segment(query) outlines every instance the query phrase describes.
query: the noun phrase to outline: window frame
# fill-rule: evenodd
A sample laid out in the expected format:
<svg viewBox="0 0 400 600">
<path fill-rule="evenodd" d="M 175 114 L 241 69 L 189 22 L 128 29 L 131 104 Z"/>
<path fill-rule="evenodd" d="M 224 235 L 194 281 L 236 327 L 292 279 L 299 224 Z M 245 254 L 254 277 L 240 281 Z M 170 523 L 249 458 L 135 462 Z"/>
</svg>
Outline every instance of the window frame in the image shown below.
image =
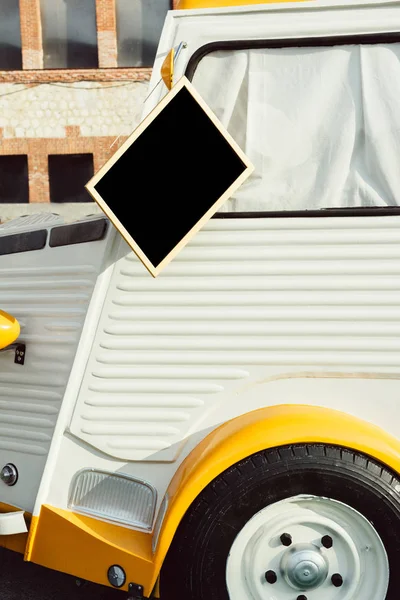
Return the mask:
<svg viewBox="0 0 400 600">
<path fill-rule="evenodd" d="M 400 32 L 389 32 L 387 33 L 328 36 L 274 39 L 230 40 L 210 42 L 197 49 L 190 58 L 185 69 L 185 75 L 191 83 L 201 59 L 213 52 L 231 50 L 247 50 L 267 48 L 274 49 L 300 47 L 329 47 L 345 45 L 367 45 L 400 43 Z M 400 206 L 390 206 L 386 207 L 379 206 L 375 207 L 327 208 L 305 210 L 230 212 L 215 213 L 212 218 L 217 219 L 254 218 L 289 218 L 310 217 L 314 218 L 329 217 L 358 217 L 395 216 L 400 215 Z"/>
</svg>

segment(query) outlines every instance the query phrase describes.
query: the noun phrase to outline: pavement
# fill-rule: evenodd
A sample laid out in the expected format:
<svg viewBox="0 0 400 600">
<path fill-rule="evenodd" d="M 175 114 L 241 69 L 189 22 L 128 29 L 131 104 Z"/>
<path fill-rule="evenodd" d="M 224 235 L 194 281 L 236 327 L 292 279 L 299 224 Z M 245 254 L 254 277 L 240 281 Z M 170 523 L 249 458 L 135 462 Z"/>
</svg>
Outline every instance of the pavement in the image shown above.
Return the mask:
<svg viewBox="0 0 400 600">
<path fill-rule="evenodd" d="M 29 563 L 24 562 L 22 556 L 14 552 L 0 548 L 0 600 L 126 600 L 126 593 L 88 583 L 78 586 L 74 577 L 57 572 Z"/>
</svg>

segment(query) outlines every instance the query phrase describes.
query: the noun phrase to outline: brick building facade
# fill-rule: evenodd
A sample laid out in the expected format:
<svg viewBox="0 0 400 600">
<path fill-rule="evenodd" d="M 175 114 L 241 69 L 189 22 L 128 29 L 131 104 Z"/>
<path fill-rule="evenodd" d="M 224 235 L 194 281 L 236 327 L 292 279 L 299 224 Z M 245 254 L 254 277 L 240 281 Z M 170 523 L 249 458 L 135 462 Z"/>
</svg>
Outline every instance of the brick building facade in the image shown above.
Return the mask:
<svg viewBox="0 0 400 600">
<path fill-rule="evenodd" d="M 4 206 L 14 204 L 87 202 L 91 200 L 84 189 L 84 184 L 113 153 L 138 124 L 150 76 L 150 67 L 167 10 L 172 7 L 169 0 L 45 0 L 7 0 L 5 9 L 0 7 L 0 202 Z"/>
</svg>

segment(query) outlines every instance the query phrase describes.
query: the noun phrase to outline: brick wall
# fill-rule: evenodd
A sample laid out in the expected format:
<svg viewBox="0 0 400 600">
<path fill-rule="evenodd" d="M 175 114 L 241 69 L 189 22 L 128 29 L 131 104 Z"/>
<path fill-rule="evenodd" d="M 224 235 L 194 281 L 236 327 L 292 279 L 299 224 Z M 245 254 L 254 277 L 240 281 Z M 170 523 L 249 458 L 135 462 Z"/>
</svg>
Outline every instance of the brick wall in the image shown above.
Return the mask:
<svg viewBox="0 0 400 600">
<path fill-rule="evenodd" d="M 83 81 L 89 81 L 112 82 L 118 81 L 145 82 L 149 81 L 151 76 L 151 69 L 147 68 L 128 68 L 102 69 L 86 69 L 72 70 L 62 69 L 40 70 L 12 71 L 0 71 L 0 83 L 22 83 L 28 86 L 34 86 L 40 83 L 67 83 Z"/>
<path fill-rule="evenodd" d="M 28 84 L 0 83 L 0 155 L 28 154 L 30 202 L 49 202 L 48 161 L 48 154 L 73 154 L 88 153 L 93 154 L 95 172 L 116 151 L 119 146 L 135 128 L 139 122 L 143 103 L 147 93 L 147 80 L 142 80 L 131 82 L 123 80 L 116 82 L 74 81 L 74 72 L 66 77 L 71 77 L 71 83 L 63 78 L 47 83 Z"/>
<path fill-rule="evenodd" d="M 42 33 L 40 14 L 40 0 L 19 0 L 20 10 L 20 20 L 23 69 L 41 69 L 43 66 L 43 56 Z"/>
<path fill-rule="evenodd" d="M 116 0 L 96 0 L 96 16 L 99 69 L 86 69 L 72 70 L 62 69 L 44 70 L 41 20 L 40 13 L 40 0 L 19 0 L 23 71 L 0 71 L 0 155 L 28 154 L 28 167 L 30 203 L 49 203 L 48 154 L 73 154 L 88 153 L 93 154 L 95 172 L 114 153 L 139 122 L 151 72 L 149 68 L 117 68 Z"/>
<path fill-rule="evenodd" d="M 4 132 L 0 129 L 0 136 L 2 144 L 2 150 L 1 154 L 8 155 L 23 154 L 28 156 L 28 173 L 31 203 L 41 203 L 49 201 L 48 155 L 75 154 L 93 154 L 95 172 L 99 169 L 113 154 L 126 139 L 126 136 L 121 136 L 117 139 L 113 136 L 103 136 L 81 137 L 79 127 L 69 126 L 66 130 L 66 138 L 28 138 L 18 139 L 12 138 L 6 139 L 2 137 Z"/>
<path fill-rule="evenodd" d="M 98 45 L 99 67 L 104 68 L 117 67 L 117 48 L 116 25 L 116 13 L 115 0 L 97 0 L 96 7 L 97 29 Z"/>
</svg>

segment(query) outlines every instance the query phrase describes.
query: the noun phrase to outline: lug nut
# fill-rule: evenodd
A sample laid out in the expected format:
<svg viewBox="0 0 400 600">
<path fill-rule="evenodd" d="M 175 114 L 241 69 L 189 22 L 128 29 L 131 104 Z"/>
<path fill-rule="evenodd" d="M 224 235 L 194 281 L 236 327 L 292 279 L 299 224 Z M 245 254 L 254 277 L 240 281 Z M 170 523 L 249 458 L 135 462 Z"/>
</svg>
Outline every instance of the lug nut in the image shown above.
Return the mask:
<svg viewBox="0 0 400 600">
<path fill-rule="evenodd" d="M 292 537 L 291 535 L 287 533 L 283 533 L 280 537 L 280 540 L 283 545 L 286 546 L 286 547 L 291 545 L 292 543 Z"/>
<path fill-rule="evenodd" d="M 324 535 L 321 540 L 322 546 L 328 549 L 332 548 L 333 544 L 333 540 L 331 536 L 327 535 Z"/>
<path fill-rule="evenodd" d="M 273 570 L 270 570 L 265 573 L 265 578 L 268 583 L 272 584 L 276 583 L 277 579 L 277 575 L 276 574 Z"/>
<path fill-rule="evenodd" d="M 334 573 L 331 578 L 332 584 L 336 587 L 341 587 L 343 584 L 343 580 L 342 576 L 338 573 Z"/>
</svg>

